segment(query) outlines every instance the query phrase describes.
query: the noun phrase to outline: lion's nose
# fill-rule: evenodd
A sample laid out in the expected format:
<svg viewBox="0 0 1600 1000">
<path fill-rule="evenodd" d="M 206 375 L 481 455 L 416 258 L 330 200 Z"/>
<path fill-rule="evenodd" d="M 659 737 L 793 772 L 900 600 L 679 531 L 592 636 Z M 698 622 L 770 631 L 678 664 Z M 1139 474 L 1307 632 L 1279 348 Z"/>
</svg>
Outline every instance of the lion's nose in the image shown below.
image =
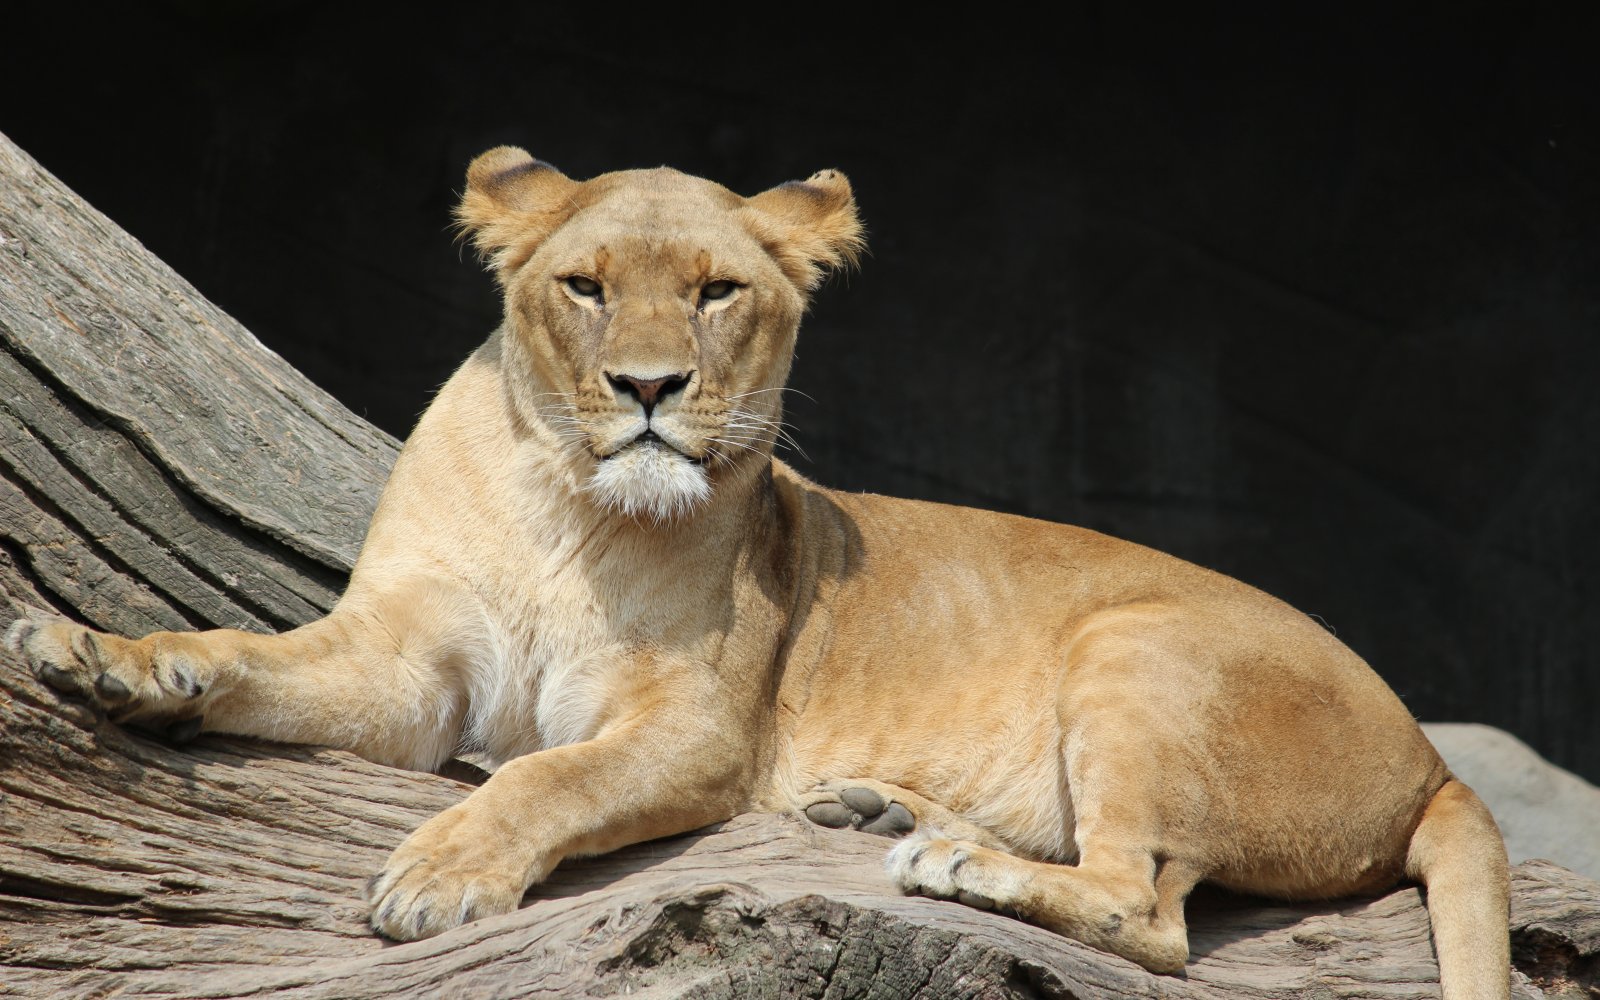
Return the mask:
<svg viewBox="0 0 1600 1000">
<path fill-rule="evenodd" d="M 614 374 L 607 372 L 606 376 L 616 393 L 632 395 L 641 403 L 648 418 L 659 400 L 687 385 L 693 373 L 676 373 L 654 378 L 649 378 L 626 374 Z"/>
</svg>

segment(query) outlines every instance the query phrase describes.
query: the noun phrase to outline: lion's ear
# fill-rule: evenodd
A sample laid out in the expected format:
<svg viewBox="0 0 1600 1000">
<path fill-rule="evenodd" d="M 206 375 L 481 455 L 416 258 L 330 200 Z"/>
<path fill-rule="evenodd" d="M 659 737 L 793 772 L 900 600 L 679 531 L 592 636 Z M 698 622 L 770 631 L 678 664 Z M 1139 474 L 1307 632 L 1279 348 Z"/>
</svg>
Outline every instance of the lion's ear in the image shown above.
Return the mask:
<svg viewBox="0 0 1600 1000">
<path fill-rule="evenodd" d="M 573 195 L 579 184 L 520 148 L 501 145 L 474 158 L 467 171 L 467 187 L 455 214 L 463 234 L 468 235 L 483 257 L 503 274 L 524 264 L 542 242 L 575 211 Z"/>
<path fill-rule="evenodd" d="M 779 264 L 787 276 L 804 292 L 813 290 L 827 271 L 854 267 L 865 248 L 864 232 L 858 216 L 850 183 L 842 172 L 824 169 L 802 182 L 789 182 L 747 199 L 745 210 L 747 227 Z"/>
</svg>

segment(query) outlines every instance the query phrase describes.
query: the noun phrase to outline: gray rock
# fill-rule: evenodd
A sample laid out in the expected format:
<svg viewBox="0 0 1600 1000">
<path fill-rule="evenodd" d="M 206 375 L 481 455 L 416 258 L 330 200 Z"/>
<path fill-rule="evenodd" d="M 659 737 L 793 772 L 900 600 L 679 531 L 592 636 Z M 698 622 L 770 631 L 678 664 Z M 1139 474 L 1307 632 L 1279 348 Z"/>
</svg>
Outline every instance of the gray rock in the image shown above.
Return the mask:
<svg viewBox="0 0 1600 1000">
<path fill-rule="evenodd" d="M 1546 859 L 1594 879 L 1600 879 L 1600 788 L 1549 762 L 1511 734 L 1487 725 L 1464 723 L 1427 723 L 1422 728 L 1454 773 L 1487 803 L 1500 826 L 1512 865 L 1534 857 Z"/>
</svg>

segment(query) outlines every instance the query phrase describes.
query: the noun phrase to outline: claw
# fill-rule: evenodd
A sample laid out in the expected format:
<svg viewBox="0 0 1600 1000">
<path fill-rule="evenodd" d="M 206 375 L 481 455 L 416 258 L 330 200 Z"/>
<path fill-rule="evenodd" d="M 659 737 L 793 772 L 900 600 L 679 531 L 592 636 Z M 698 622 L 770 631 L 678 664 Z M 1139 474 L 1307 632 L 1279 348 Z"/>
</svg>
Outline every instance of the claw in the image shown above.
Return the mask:
<svg viewBox="0 0 1600 1000">
<path fill-rule="evenodd" d="M 132 693 L 131 689 L 123 682 L 109 673 L 104 671 L 99 674 L 94 682 L 94 690 L 98 696 L 108 702 L 121 702 L 131 697 Z"/>
<path fill-rule="evenodd" d="M 77 694 L 81 692 L 73 677 L 69 672 L 51 664 L 45 664 L 38 669 L 38 677 L 46 685 L 57 692 L 63 694 Z"/>
<path fill-rule="evenodd" d="M 399 894 L 391 894 L 385 901 L 380 909 L 373 914 L 370 920 L 371 925 L 375 931 L 384 936 L 392 939 L 399 940 L 397 936 L 384 929 L 392 924 L 393 919 L 400 904 Z"/>
<path fill-rule="evenodd" d="M 204 691 L 203 686 L 195 676 L 191 668 L 179 662 L 175 662 L 170 665 L 169 670 L 171 678 L 171 689 L 190 699 L 197 697 Z"/>
</svg>

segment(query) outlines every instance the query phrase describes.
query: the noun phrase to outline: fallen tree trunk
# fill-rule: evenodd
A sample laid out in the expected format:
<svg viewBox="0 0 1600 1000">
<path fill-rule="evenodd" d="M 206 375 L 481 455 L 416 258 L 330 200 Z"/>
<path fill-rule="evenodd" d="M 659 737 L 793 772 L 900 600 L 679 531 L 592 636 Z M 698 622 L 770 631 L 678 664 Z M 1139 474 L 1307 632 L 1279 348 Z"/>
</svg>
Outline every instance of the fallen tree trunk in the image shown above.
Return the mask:
<svg viewBox="0 0 1600 1000">
<path fill-rule="evenodd" d="M 206 737 L 180 750 L 121 729 L 38 685 L 9 653 L 0 656 L 0 996 L 463 996 L 1082 997 L 1431 997 L 1438 991 L 1426 915 L 1415 888 L 1373 899 L 1291 907 L 1203 892 L 1190 904 L 1192 958 L 1184 977 L 1160 977 L 1066 939 L 993 914 L 894 893 L 879 868 L 885 841 L 863 834 L 818 830 L 791 816 L 742 816 L 716 828 L 562 866 L 518 911 L 415 944 L 386 944 L 365 928 L 361 885 L 409 830 L 471 790 L 464 781 L 379 767 L 346 754 Z M 397 445 L 318 390 L 0 136 L 0 629 L 32 604 L 125 634 L 160 628 L 285 628 L 323 613 L 340 588 Z M 1536 861 L 1514 872 L 1513 917 L 1519 996 L 1600 994 L 1600 885 Z"/>
</svg>

